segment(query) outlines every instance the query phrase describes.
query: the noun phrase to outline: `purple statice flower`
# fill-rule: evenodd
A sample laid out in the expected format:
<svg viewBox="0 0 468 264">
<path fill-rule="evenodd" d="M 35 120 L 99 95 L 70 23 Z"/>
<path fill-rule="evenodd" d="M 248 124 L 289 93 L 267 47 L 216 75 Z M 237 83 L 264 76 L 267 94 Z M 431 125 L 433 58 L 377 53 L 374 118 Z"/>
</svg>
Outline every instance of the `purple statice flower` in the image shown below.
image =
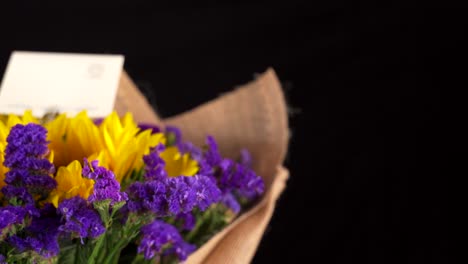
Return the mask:
<svg viewBox="0 0 468 264">
<path fill-rule="evenodd" d="M 165 132 L 166 136 L 169 140 L 171 144 L 171 145 L 175 145 L 178 146 L 182 141 L 182 134 L 179 128 L 172 126 L 166 126 L 165 128 Z"/>
<path fill-rule="evenodd" d="M 264 191 L 264 183 L 261 177 L 260 177 L 252 170 L 233 161 L 229 159 L 224 159 L 221 163 L 219 167 L 221 171 L 219 179 L 219 185 L 223 193 L 231 192 L 235 192 L 240 195 L 249 199 L 251 199 L 263 193 Z"/>
<path fill-rule="evenodd" d="M 59 231 L 66 234 L 70 234 L 74 237 L 85 238 L 94 238 L 100 235 L 105 232 L 105 228 L 99 215 L 84 199 L 78 196 L 62 201 L 59 205 L 58 210 L 59 214 L 63 219 L 64 223 L 59 227 Z"/>
<path fill-rule="evenodd" d="M 186 260 L 189 254 L 193 252 L 196 247 L 184 241 L 176 228 L 171 225 L 159 220 L 156 220 L 151 223 L 141 228 L 142 238 L 138 247 L 138 253 L 143 254 L 146 259 L 151 259 L 159 255 L 169 255 L 174 254 L 182 261 Z"/>
<path fill-rule="evenodd" d="M 183 142 L 178 145 L 178 147 L 179 151 L 184 154 L 187 153 L 189 153 L 191 158 L 198 162 L 200 164 L 203 160 L 203 154 L 202 150 L 194 145 L 190 142 Z"/>
<path fill-rule="evenodd" d="M 196 219 L 194 215 L 191 213 L 180 213 L 176 216 L 176 220 L 181 221 L 182 221 L 182 229 L 188 231 L 192 230 L 194 227 L 196 223 Z"/>
<path fill-rule="evenodd" d="M 7 264 L 6 259 L 4 255 L 0 254 L 0 264 Z"/>
<path fill-rule="evenodd" d="M 207 176 L 201 175 L 196 175 L 192 177 L 182 177 L 192 188 L 195 194 L 195 201 L 196 205 L 199 209 L 203 211 L 207 209 L 211 204 L 218 202 L 221 198 L 221 192 L 213 179 Z"/>
<path fill-rule="evenodd" d="M 213 137 L 209 136 L 208 135 L 206 143 L 208 148 L 204 155 L 205 163 L 208 167 L 212 167 L 215 172 L 217 168 L 219 170 L 214 173 L 221 190 L 225 193 L 232 192 L 232 191 L 236 192 L 240 195 L 248 198 L 252 198 L 263 193 L 264 189 L 264 184 L 262 178 L 255 174 L 255 172 L 249 168 L 251 165 L 251 160 L 250 153 L 246 150 L 242 150 L 240 163 L 237 163 L 230 159 L 223 159 L 220 154 L 216 142 Z"/>
<path fill-rule="evenodd" d="M 199 148 L 194 145 L 190 142 L 184 142 L 177 145 L 181 153 L 189 153 L 192 159 L 193 159 L 197 162 L 199 166 L 199 170 L 198 174 L 212 177 L 215 173 L 216 168 L 222 160 L 222 158 L 219 152 L 217 144 L 213 137 L 208 136 L 206 142 L 207 146 L 207 150 L 204 152 Z"/>
<path fill-rule="evenodd" d="M 30 205 L 34 204 L 34 200 L 31 194 L 29 193 L 27 188 L 23 187 L 18 187 L 11 185 L 7 185 L 2 188 L 2 191 L 6 200 L 11 201 L 15 199 L 17 204 L 23 204 Z"/>
<path fill-rule="evenodd" d="M 240 161 L 239 163 L 243 166 L 249 168 L 251 168 L 252 164 L 252 160 L 250 152 L 246 149 L 242 149 L 240 153 Z"/>
<path fill-rule="evenodd" d="M 197 175 L 190 177 L 181 176 L 169 178 L 164 168 L 165 162 L 158 154 L 164 150 L 164 146 L 160 144 L 144 157 L 146 182 L 136 182 L 129 186 L 127 193 L 129 197 L 127 208 L 130 212 L 144 212 L 149 211 L 154 213 L 159 216 L 176 215 L 180 213 L 184 213 L 191 212 L 194 207 L 198 207 L 200 210 L 204 210 L 213 203 L 218 202 L 222 194 L 213 179 L 204 175 Z"/>
<path fill-rule="evenodd" d="M 93 193 L 89 196 L 88 200 L 91 202 L 110 200 L 112 205 L 119 202 L 125 201 L 128 199 L 126 193 L 120 191 L 120 186 L 119 182 L 115 178 L 115 176 L 113 172 L 103 167 L 98 166 L 98 161 L 96 160 L 91 162 L 91 168 L 87 159 L 85 157 L 84 161 L 84 165 L 82 173 L 84 177 L 95 180 Z"/>
<path fill-rule="evenodd" d="M 166 186 L 164 181 L 149 181 L 145 182 L 136 182 L 129 186 L 126 192 L 127 192 L 129 199 L 125 207 L 131 212 L 141 212 L 150 211 L 155 213 L 159 215 L 165 215 L 167 210 L 166 190 Z"/>
<path fill-rule="evenodd" d="M 222 159 L 222 158 L 218 149 L 218 146 L 215 140 L 212 136 L 208 136 L 206 140 L 206 143 L 208 148 L 205 153 L 204 158 L 206 160 L 207 164 L 213 167 L 217 166 L 221 163 Z"/>
<path fill-rule="evenodd" d="M 209 176 L 215 178 L 218 183 L 223 195 L 232 192 L 236 192 L 237 194 L 250 199 L 262 194 L 264 190 L 264 184 L 262 178 L 256 175 L 254 171 L 250 169 L 252 162 L 250 154 L 247 150 L 243 149 L 241 152 L 240 162 L 237 163 L 230 159 L 223 159 L 219 151 L 218 146 L 215 140 L 212 136 L 208 136 L 206 141 L 207 149 L 204 153 L 201 159 L 196 159 L 199 164 L 200 168 L 199 174 Z M 182 144 L 184 151 L 190 151 L 191 153 L 197 153 L 196 148 L 189 145 Z M 233 205 L 231 197 L 223 199 L 229 199 L 230 205 Z M 236 209 L 236 205 L 234 207 L 230 209 Z M 198 156 L 195 154 L 194 157 Z"/>
<path fill-rule="evenodd" d="M 25 188 L 28 193 L 32 196 L 46 197 L 50 191 L 56 187 L 56 181 L 50 175 L 54 173 L 54 166 L 44 157 L 48 152 L 46 137 L 47 130 L 42 126 L 35 124 L 30 124 L 24 125 L 18 124 L 12 128 L 7 138 L 7 146 L 5 150 L 5 156 L 4 165 L 10 169 L 5 176 L 5 182 L 9 185 L 21 188 Z M 31 200 L 24 194 L 24 189 L 10 190 L 5 190 L 9 199 L 13 198 L 11 195 L 15 192 L 23 194 L 18 198 L 27 204 Z"/>
<path fill-rule="evenodd" d="M 169 178 L 162 180 L 153 180 L 145 182 L 136 182 L 129 186 L 127 190 L 129 200 L 126 206 L 130 212 L 143 212 L 150 211 L 159 216 L 178 215 L 176 214 L 190 212 L 197 206 L 200 210 L 204 210 L 210 205 L 219 201 L 221 197 L 221 192 L 212 179 L 206 176 L 200 175 L 196 175 L 191 177 L 182 176 Z"/>
<path fill-rule="evenodd" d="M 48 258 L 56 256 L 59 252 L 58 233 L 58 228 L 60 224 L 60 217 L 56 214 L 56 210 L 52 204 L 46 204 L 40 211 L 40 213 L 33 218 L 31 224 L 19 234 L 12 236 L 7 239 L 7 242 L 17 249 L 18 251 L 23 252 L 31 250 L 36 252 L 43 257 Z"/>
<path fill-rule="evenodd" d="M 21 206 L 14 206 L 8 205 L 10 206 L 0 207 L 0 238 L 1 238 L 8 233 L 9 229 L 15 225 L 23 224 L 26 218 L 31 218 L 34 216 L 39 216 L 39 212 L 34 206 L 28 205 L 23 207 Z"/>
<path fill-rule="evenodd" d="M 95 118 L 93 121 L 93 122 L 96 126 L 100 126 L 104 120 L 104 118 Z"/>
<path fill-rule="evenodd" d="M 139 123 L 138 126 L 141 130 L 142 131 L 144 131 L 150 129 L 152 130 L 152 134 L 156 133 L 161 132 L 161 130 L 158 126 L 151 124 L 143 123 Z"/>
<path fill-rule="evenodd" d="M 241 206 L 234 195 L 232 193 L 228 192 L 229 193 L 225 193 L 221 199 L 221 203 L 223 204 L 233 212 L 236 214 L 240 212 L 241 208 Z"/>
<path fill-rule="evenodd" d="M 221 197 L 221 192 L 212 179 L 206 176 L 200 175 L 196 175 L 191 177 L 180 176 L 166 179 L 166 183 L 170 191 L 170 195 L 168 195 L 168 203 L 169 211 L 173 214 L 184 213 L 191 212 L 195 206 L 196 207 L 203 211 L 207 209 L 210 205 L 219 201 Z"/>
<path fill-rule="evenodd" d="M 145 178 L 148 180 L 162 180 L 168 177 L 167 173 L 165 169 L 165 164 L 164 160 L 160 157 L 160 153 L 166 148 L 163 144 L 160 144 L 153 148 L 149 154 L 144 156 L 143 158 L 145 165 Z"/>
<path fill-rule="evenodd" d="M 176 255 L 179 260 L 181 261 L 185 261 L 191 253 L 195 251 L 196 250 L 196 246 L 192 244 L 190 244 L 182 240 L 177 243 L 174 243 L 172 247 L 168 248 L 165 253 L 163 254 L 167 256 L 170 255 Z"/>
<path fill-rule="evenodd" d="M 16 249 L 16 250 L 20 252 L 24 252 L 31 249 L 32 248 L 31 246 L 32 238 L 23 238 L 19 236 L 15 235 L 8 237 L 6 241 Z M 35 244 L 35 240 L 33 243 Z"/>
<path fill-rule="evenodd" d="M 165 182 L 168 194 L 166 197 L 168 206 L 168 211 L 172 214 L 177 214 L 180 212 L 190 212 L 196 205 L 196 191 L 194 187 L 191 183 L 185 180 L 192 177 L 190 177 L 178 176 L 180 177 L 169 178 L 165 180 Z"/>
<path fill-rule="evenodd" d="M 237 178 L 239 182 L 237 184 L 238 186 L 237 191 L 239 195 L 249 199 L 255 198 L 263 193 L 265 188 L 263 179 L 254 172 L 254 171 L 247 167 L 240 165 L 242 164 L 237 164 L 237 169 L 236 173 L 242 175 Z"/>
</svg>

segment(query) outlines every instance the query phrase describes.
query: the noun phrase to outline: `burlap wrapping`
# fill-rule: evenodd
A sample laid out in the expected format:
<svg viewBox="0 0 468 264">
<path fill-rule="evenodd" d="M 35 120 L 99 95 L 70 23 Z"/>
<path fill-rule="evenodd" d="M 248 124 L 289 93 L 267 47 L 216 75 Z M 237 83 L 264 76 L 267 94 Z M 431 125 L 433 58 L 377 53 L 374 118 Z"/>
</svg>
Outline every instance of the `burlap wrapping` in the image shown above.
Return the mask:
<svg viewBox="0 0 468 264">
<path fill-rule="evenodd" d="M 214 136 L 218 142 L 222 154 L 229 157 L 237 157 L 241 148 L 246 148 L 251 152 L 255 171 L 264 178 L 266 185 L 266 193 L 254 207 L 241 215 L 233 222 L 190 256 L 187 262 L 191 264 L 206 263 L 214 263 L 241 264 L 250 263 L 274 210 L 276 201 L 285 187 L 285 183 L 288 177 L 288 171 L 282 165 L 287 149 L 289 137 L 287 111 L 283 93 L 275 73 L 271 68 L 264 73 L 260 75 L 253 81 L 234 90 L 210 102 L 204 104 L 192 110 L 170 118 L 161 120 L 124 71 L 121 77 L 115 108 L 120 115 L 128 111 L 132 112 L 137 121 L 158 124 L 162 126 L 170 124 L 179 127 L 182 131 L 185 140 L 189 140 L 198 145 L 203 145 L 207 134 Z"/>
</svg>

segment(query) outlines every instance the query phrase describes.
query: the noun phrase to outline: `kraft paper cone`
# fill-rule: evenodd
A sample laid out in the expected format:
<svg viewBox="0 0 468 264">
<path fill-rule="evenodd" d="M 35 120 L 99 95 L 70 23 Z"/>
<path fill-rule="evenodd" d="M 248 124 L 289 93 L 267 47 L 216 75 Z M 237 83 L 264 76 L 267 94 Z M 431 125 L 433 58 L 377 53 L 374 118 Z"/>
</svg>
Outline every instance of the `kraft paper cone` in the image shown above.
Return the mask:
<svg viewBox="0 0 468 264">
<path fill-rule="evenodd" d="M 128 111 L 132 112 L 137 122 L 155 123 L 161 126 L 170 125 L 179 127 L 182 131 L 184 140 L 188 140 L 199 146 L 204 145 L 207 134 L 214 136 L 218 143 L 222 155 L 230 157 L 237 157 L 242 148 L 248 149 L 252 154 L 254 170 L 264 178 L 266 187 L 265 195 L 261 199 L 254 207 L 240 215 L 235 221 L 211 239 L 188 258 L 187 263 L 193 264 L 204 263 L 216 263 L 239 264 L 250 263 L 272 215 L 277 200 L 284 189 L 289 172 L 282 165 L 287 149 L 289 136 L 286 104 L 280 84 L 273 70 L 269 69 L 253 81 L 234 90 L 214 100 L 185 113 L 167 119 L 161 120 L 138 90 L 125 72 L 122 74 L 115 107 L 118 113 L 122 114 Z"/>
</svg>

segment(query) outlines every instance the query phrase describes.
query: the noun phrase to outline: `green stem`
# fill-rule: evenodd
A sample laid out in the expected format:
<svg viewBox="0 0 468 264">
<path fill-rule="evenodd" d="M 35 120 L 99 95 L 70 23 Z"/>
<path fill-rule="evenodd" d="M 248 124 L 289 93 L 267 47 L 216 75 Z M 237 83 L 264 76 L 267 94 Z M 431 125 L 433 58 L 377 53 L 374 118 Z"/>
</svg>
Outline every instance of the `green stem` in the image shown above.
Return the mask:
<svg viewBox="0 0 468 264">
<path fill-rule="evenodd" d="M 106 231 L 105 235 L 104 244 L 104 249 L 100 251 L 97 257 L 97 262 L 95 263 L 102 263 L 108 251 L 108 240 L 110 236 Z"/>
<path fill-rule="evenodd" d="M 113 262 L 114 256 L 118 253 L 134 239 L 139 233 L 140 227 L 142 226 L 138 225 L 132 226 L 134 227 L 129 228 L 127 232 L 124 231 L 124 234 L 130 234 L 121 238 L 117 244 L 108 255 L 107 258 L 104 263 L 107 264 L 112 264 Z"/>
<path fill-rule="evenodd" d="M 141 261 L 143 258 L 144 257 L 140 254 L 137 254 L 131 263 L 132 264 L 137 264 L 141 263 Z"/>
<path fill-rule="evenodd" d="M 104 263 L 107 264 L 112 264 L 113 262 L 114 255 L 116 255 L 116 253 L 120 252 L 121 248 L 123 248 L 129 241 L 125 240 L 127 239 L 122 239 L 117 243 L 109 254 L 108 254 L 106 259 Z"/>
<path fill-rule="evenodd" d="M 199 219 L 197 221 L 194 228 L 186 235 L 185 239 L 186 241 L 191 242 L 193 238 L 197 235 L 200 228 L 201 228 L 204 223 L 206 219 L 208 214 L 209 214 L 209 210 L 208 210 L 204 212 L 203 211 L 202 217 Z"/>
<path fill-rule="evenodd" d="M 106 233 L 105 233 L 99 237 L 97 242 L 93 249 L 92 253 L 89 258 L 89 264 L 93 264 L 96 263 L 96 259 L 101 250 L 102 246 L 103 243 L 106 235 Z"/>
<path fill-rule="evenodd" d="M 80 251 L 80 245 L 78 244 L 76 245 L 75 254 L 75 259 L 74 257 L 75 264 L 80 264 L 78 263 Z"/>
<path fill-rule="evenodd" d="M 119 257 L 122 250 L 134 239 L 139 235 L 141 226 L 148 222 L 152 217 L 152 215 L 142 216 L 138 216 L 130 214 L 125 225 L 121 229 L 119 234 L 111 235 L 112 241 L 108 241 L 107 246 L 110 252 L 104 258 L 99 264 L 111 264 L 118 263 Z M 117 240 L 116 244 L 112 243 Z"/>
</svg>

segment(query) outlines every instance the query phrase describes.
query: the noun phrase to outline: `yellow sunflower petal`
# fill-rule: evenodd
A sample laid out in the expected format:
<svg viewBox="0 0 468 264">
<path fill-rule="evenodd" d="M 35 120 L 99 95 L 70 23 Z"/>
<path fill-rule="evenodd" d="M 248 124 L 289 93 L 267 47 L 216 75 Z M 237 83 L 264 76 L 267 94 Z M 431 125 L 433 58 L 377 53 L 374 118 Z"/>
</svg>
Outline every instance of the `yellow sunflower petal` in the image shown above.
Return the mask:
<svg viewBox="0 0 468 264">
<path fill-rule="evenodd" d="M 60 202 L 64 199 L 71 198 L 75 196 L 79 196 L 85 199 L 87 199 L 92 192 L 94 184 L 94 181 L 86 178 L 83 178 L 82 173 L 82 167 L 79 161 L 75 160 L 65 167 L 60 167 L 57 172 L 55 179 L 56 179 L 57 185 L 56 189 L 51 192 L 47 200 L 52 203 L 57 207 Z"/>
<path fill-rule="evenodd" d="M 170 177 L 183 176 L 192 176 L 196 174 L 199 170 L 198 163 L 194 160 L 191 159 L 187 153 L 182 155 L 181 154 L 176 146 L 172 146 L 167 148 L 160 154 L 161 158 L 166 162 L 165 168 L 167 172 Z"/>
</svg>

